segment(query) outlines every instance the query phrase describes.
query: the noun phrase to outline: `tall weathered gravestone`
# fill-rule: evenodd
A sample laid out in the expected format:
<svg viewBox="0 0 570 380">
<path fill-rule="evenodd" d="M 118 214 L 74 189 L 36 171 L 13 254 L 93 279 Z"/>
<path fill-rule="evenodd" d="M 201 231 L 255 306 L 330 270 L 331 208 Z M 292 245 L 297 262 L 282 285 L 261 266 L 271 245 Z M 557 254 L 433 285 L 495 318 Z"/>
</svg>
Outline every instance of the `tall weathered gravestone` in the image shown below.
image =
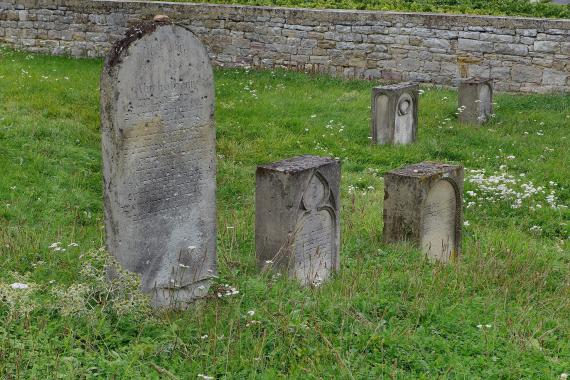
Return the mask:
<svg viewBox="0 0 570 380">
<path fill-rule="evenodd" d="M 104 182 L 106 239 L 107 248 L 125 269 L 142 274 L 142 290 L 151 293 L 156 306 L 184 307 L 187 303 L 207 293 L 211 279 L 216 273 L 216 210 L 214 92 L 213 72 L 206 50 L 200 41 L 186 28 L 171 24 L 163 17 L 154 19 L 163 21 L 140 25 L 129 30 L 126 37 L 115 45 L 107 58 L 101 77 L 101 115 Z"/>
<path fill-rule="evenodd" d="M 470 124 L 483 124 L 490 118 L 493 112 L 493 81 L 490 79 L 469 78 L 459 80 L 459 92 L 458 96 L 459 114 L 459 119 L 461 123 Z"/>
<path fill-rule="evenodd" d="M 385 176 L 384 225 L 383 237 L 385 242 L 389 243 L 405 241 L 409 241 L 419 246 L 429 259 L 446 262 L 460 254 L 461 248 L 462 214 L 462 200 L 464 171 L 462 166 L 425 162 L 388 172 Z"/>
<path fill-rule="evenodd" d="M 401 83 L 393 85 L 376 87 L 372 88 L 372 103 L 371 108 L 372 112 L 371 123 L 372 140 L 374 144 L 381 144 L 385 145 L 394 144 L 409 144 L 415 142 L 417 138 L 419 86 L 415 83 Z"/>
<path fill-rule="evenodd" d="M 339 226 L 339 211 L 340 161 L 332 159 L 314 156 L 301 156 L 266 165 L 258 166 L 256 174 L 256 252 L 259 267 L 263 269 L 275 269 L 297 279 L 304 285 L 317 285 L 328 279 L 331 273 L 339 268 L 340 231 Z"/>
</svg>

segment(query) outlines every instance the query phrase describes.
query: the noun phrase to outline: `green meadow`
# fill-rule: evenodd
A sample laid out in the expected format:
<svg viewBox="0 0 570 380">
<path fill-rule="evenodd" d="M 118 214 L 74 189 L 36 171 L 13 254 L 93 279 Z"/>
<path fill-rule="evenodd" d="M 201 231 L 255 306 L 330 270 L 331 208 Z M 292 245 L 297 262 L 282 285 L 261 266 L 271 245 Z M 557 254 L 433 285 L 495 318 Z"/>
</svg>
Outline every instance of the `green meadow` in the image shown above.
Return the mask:
<svg viewBox="0 0 570 380">
<path fill-rule="evenodd" d="M 216 69 L 218 259 L 220 274 L 208 297 L 182 312 L 152 310 L 137 289 L 136 277 L 125 273 L 111 284 L 105 278 L 104 228 L 99 119 L 99 78 L 102 60 L 42 56 L 0 49 L 0 375 L 7 379 L 65 378 L 150 379 L 433 379 L 558 379 L 570 370 L 570 203 L 570 95 L 496 95 L 495 117 L 482 127 L 458 125 L 456 91 L 425 86 L 420 97 L 419 142 L 409 146 L 372 146 L 369 137 L 371 82 L 345 80 L 296 72 Z M 272 273 L 258 273 L 255 263 L 254 226 L 255 166 L 302 154 L 330 156 L 342 159 L 341 269 L 331 280 L 316 288 L 305 288 Z M 391 169 L 427 160 L 466 165 L 463 253 L 459 260 L 448 265 L 430 263 L 410 244 L 389 245 L 382 243 L 383 174 Z M 220 298 L 215 290 L 229 284 L 240 293 Z"/>
<path fill-rule="evenodd" d="M 202 0 L 198 2 L 221 4 L 238 4 L 256 6 L 271 6 L 305 8 L 374 10 L 387 11 L 443 13 L 485 15 L 508 16 L 516 16 L 565 19 L 570 18 L 570 5 L 553 4 L 550 0 L 541 0 L 534 2 L 527 0 L 408 0 Z M 187 0 L 158 0 L 160 1 L 191 2 Z"/>
</svg>

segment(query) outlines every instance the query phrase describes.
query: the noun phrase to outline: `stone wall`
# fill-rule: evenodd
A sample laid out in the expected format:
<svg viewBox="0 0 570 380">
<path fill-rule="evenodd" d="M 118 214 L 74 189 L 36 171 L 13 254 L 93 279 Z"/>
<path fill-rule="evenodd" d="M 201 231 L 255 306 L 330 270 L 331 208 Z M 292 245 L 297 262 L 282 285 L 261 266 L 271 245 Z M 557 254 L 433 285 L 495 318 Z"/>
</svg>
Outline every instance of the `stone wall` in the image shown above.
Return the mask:
<svg viewBox="0 0 570 380">
<path fill-rule="evenodd" d="M 395 80 L 416 80 L 448 85 L 458 76 L 473 75 L 494 78 L 498 90 L 529 92 L 570 91 L 570 20 L 555 20 L 524 18 L 362 11 L 298 9 L 181 3 L 162 3 L 138 1 L 86 0 L 0 0 L 0 42 L 30 51 L 79 56 L 103 56 L 113 41 L 120 39 L 127 27 L 158 14 L 166 14 L 176 21 L 190 27 L 205 43 L 215 64 L 227 66 L 249 66 L 271 68 L 279 66 L 308 71 L 324 72 L 349 77 Z"/>
</svg>

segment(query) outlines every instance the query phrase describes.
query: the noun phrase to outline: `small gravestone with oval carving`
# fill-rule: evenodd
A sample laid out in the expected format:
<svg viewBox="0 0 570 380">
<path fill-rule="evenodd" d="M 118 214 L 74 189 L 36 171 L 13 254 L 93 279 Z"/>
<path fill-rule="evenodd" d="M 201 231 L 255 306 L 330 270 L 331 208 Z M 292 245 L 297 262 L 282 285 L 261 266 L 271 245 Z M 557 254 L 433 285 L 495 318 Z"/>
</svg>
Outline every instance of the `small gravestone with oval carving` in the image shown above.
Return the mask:
<svg viewBox="0 0 570 380">
<path fill-rule="evenodd" d="M 415 142 L 417 137 L 418 113 L 418 100 L 419 86 L 415 83 L 406 82 L 393 85 L 374 87 L 372 91 L 372 113 L 371 124 L 372 140 L 374 144 L 390 145 L 405 144 L 409 144 Z"/>
<path fill-rule="evenodd" d="M 493 82 L 491 79 L 471 78 L 459 80 L 458 108 L 459 112 L 459 122 L 466 124 L 482 124 L 489 120 L 493 112 Z"/>
<path fill-rule="evenodd" d="M 292 278 L 299 280 L 304 285 L 318 285 L 327 280 L 333 271 L 337 270 L 339 266 L 340 232 L 339 227 L 339 210 L 340 162 L 334 159 L 315 156 L 301 156 L 266 165 L 258 166 L 256 174 L 256 224 L 255 231 L 257 260 L 260 269 L 271 269 L 288 274 Z"/>
<path fill-rule="evenodd" d="M 108 56 L 101 77 L 101 114 L 106 240 L 107 249 L 125 269 L 141 274 L 143 291 L 152 295 L 154 305 L 180 308 L 207 293 L 211 280 L 216 274 L 216 210 L 214 96 L 213 72 L 206 49 L 188 29 L 170 23 L 166 16 L 156 17 L 154 22 L 142 24 L 128 30 L 126 37 L 115 45 Z"/>
<path fill-rule="evenodd" d="M 462 202 L 464 170 L 462 166 L 428 162 L 424 162 L 388 172 L 385 176 L 384 223 L 383 237 L 385 242 L 390 243 L 409 241 L 418 246 L 429 259 L 446 262 L 459 256 L 461 249 L 462 211 Z"/>
</svg>

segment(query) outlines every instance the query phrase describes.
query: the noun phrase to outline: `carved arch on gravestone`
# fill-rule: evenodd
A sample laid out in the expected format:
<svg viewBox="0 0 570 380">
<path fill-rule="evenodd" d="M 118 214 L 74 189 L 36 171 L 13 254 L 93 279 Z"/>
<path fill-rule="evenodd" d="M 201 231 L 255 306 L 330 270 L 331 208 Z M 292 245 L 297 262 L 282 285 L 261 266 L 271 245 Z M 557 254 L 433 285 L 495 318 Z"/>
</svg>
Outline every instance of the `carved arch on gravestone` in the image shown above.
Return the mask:
<svg viewBox="0 0 570 380">
<path fill-rule="evenodd" d="M 478 109 L 479 109 L 479 113 L 478 117 L 483 119 L 481 121 L 486 121 L 492 113 L 493 111 L 492 98 L 493 100 L 493 88 L 490 83 L 485 83 L 480 86 L 478 97 L 479 102 L 480 101 Z"/>
<path fill-rule="evenodd" d="M 394 127 L 394 144 L 407 144 L 413 141 L 414 109 L 416 106 L 412 97 L 407 91 L 406 93 L 401 94 L 396 104 L 396 109 Z"/>
<path fill-rule="evenodd" d="M 294 255 L 291 257 L 294 261 L 292 270 L 297 278 L 304 284 L 312 284 L 325 281 L 337 265 L 336 261 L 336 218 L 335 207 L 336 201 L 325 178 L 319 172 L 315 172 L 310 178 L 306 185 L 298 207 L 299 213 L 294 233 L 293 246 Z"/>
<path fill-rule="evenodd" d="M 372 139 L 375 143 L 379 141 L 384 142 L 389 139 L 389 136 L 382 135 L 381 125 L 386 122 L 387 112 L 381 112 L 381 110 L 388 110 L 389 98 L 384 92 L 379 92 L 374 94 L 372 101 L 372 107 L 373 113 L 371 123 L 372 135 Z"/>
<path fill-rule="evenodd" d="M 446 261 L 458 257 L 460 253 L 461 239 L 461 214 L 462 210 L 461 197 L 461 193 L 459 187 L 454 179 L 449 177 L 443 177 L 433 184 L 422 202 L 420 220 L 420 245 L 426 255 L 431 258 L 439 259 L 442 261 Z M 455 203 L 453 209 L 454 214 L 453 219 L 454 226 L 453 227 L 453 245 L 449 251 L 449 257 L 433 257 L 429 251 L 425 251 L 426 247 L 425 246 L 427 242 L 424 229 L 427 221 L 426 219 L 425 211 L 431 199 L 430 196 L 437 188 L 439 184 L 445 184 L 451 188 Z"/>
</svg>

